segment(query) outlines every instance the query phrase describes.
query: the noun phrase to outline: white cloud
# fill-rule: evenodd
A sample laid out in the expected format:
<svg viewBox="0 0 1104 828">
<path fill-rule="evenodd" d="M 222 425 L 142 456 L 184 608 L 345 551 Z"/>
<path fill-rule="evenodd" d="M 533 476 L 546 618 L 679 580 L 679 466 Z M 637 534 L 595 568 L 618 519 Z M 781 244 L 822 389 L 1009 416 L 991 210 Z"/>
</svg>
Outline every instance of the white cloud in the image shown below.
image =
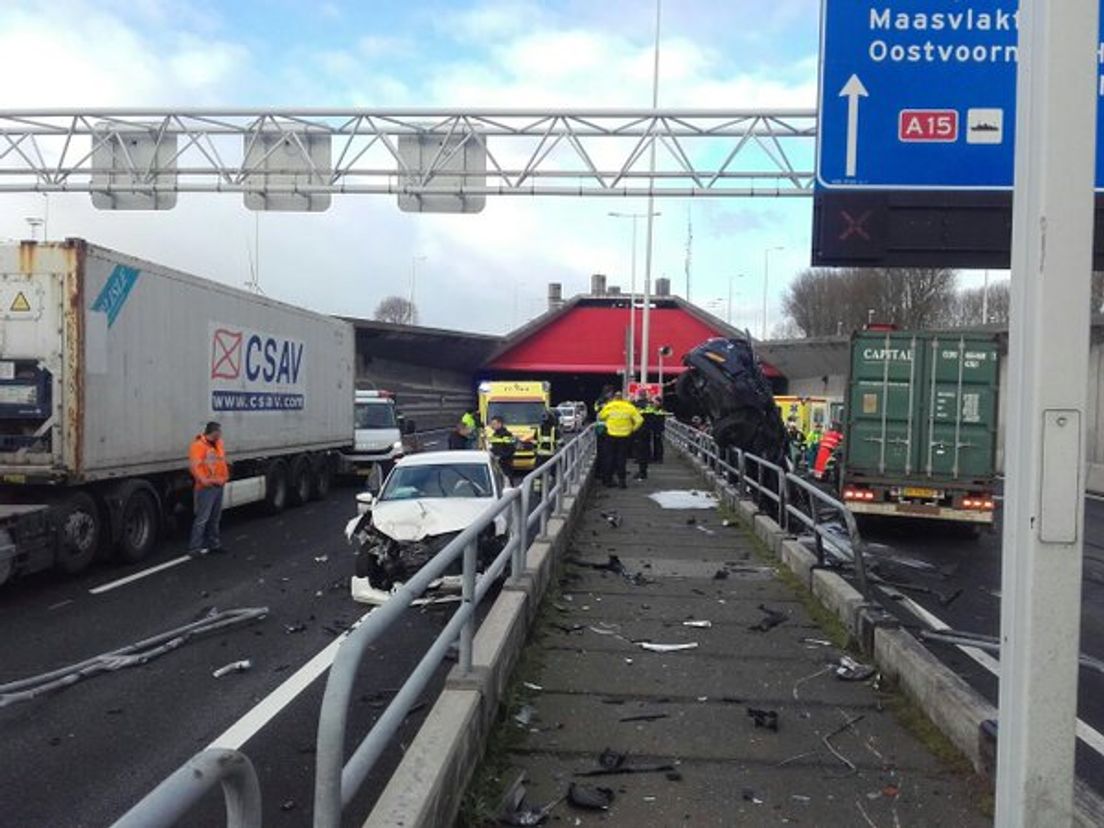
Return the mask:
<svg viewBox="0 0 1104 828">
<path fill-rule="evenodd" d="M 251 105 L 278 102 L 308 106 L 376 106 L 399 105 L 550 107 L 647 106 L 651 98 L 652 51 L 649 22 L 632 29 L 598 24 L 580 12 L 564 27 L 548 8 L 535 3 L 488 4 L 441 17 L 433 28 L 439 40 L 429 46 L 419 31 L 346 32 L 344 41 L 303 44 L 273 64 L 263 42 L 236 40 L 232 33 L 249 28 L 228 25 L 203 6 L 171 13 L 180 4 L 146 0 L 139 5 L 61 0 L 0 10 L 0 73 L 21 80 L 0 92 L 3 106 Z M 501 332 L 513 319 L 515 300 L 521 317 L 539 310 L 547 281 L 562 281 L 567 295 L 586 289 L 590 272 L 603 272 L 627 288 L 630 256 L 629 224 L 606 217 L 608 210 L 643 210 L 645 204 L 578 199 L 490 198 L 483 214 L 463 216 L 407 215 L 388 197 L 335 197 L 332 210 L 322 215 L 272 214 L 261 215 L 261 282 L 270 296 L 325 311 L 369 316 L 380 297 L 407 289 L 411 256 L 422 253 L 418 297 L 425 323 Z M 239 285 L 246 279 L 254 219 L 237 197 L 182 195 L 177 210 L 153 215 L 94 212 L 85 195 L 51 197 L 51 236 L 84 236 L 176 267 Z M 710 31 L 697 38 L 673 24 L 663 41 L 660 106 L 728 108 L 811 105 L 815 88 L 815 58 L 738 68 Z M 741 203 L 749 217 L 738 224 L 709 221 L 720 203 L 695 203 L 695 296 L 723 295 L 730 271 L 761 274 L 762 248 L 784 242 L 792 252 L 772 257 L 772 285 L 801 264 L 809 233 L 808 204 Z M 683 285 L 686 204 L 661 200 L 657 219 L 654 272 Z M 24 216 L 41 213 L 41 197 L 11 197 L 0 217 L 0 236 L 25 236 Z M 434 59 L 420 61 L 416 74 L 399 74 L 403 58 L 432 49 Z M 347 27 L 351 13 L 335 5 Z M 642 14 L 633 3 L 622 14 Z M 678 6 L 666 12 L 677 24 Z M 637 266 L 643 274 L 643 246 Z"/>
</svg>

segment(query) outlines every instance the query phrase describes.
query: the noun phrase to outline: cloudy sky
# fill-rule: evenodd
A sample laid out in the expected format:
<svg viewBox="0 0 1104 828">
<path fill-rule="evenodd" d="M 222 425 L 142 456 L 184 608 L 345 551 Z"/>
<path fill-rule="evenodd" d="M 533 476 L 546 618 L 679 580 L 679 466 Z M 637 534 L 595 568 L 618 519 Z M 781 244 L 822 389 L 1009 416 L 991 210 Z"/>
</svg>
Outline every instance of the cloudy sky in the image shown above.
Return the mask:
<svg viewBox="0 0 1104 828">
<path fill-rule="evenodd" d="M 48 3 L 5 0 L 0 6 L 0 74 L 17 81 L 0 88 L 0 107 L 176 106 L 311 107 L 385 106 L 646 107 L 650 102 L 653 7 L 651 0 L 520 1 L 276 0 L 52 0 Z M 542 310 L 548 281 L 561 281 L 568 295 L 584 290 L 591 272 L 606 272 L 612 283 L 627 284 L 631 245 L 629 224 L 607 217 L 607 200 L 491 198 L 481 215 L 407 215 L 387 196 L 337 196 L 327 213 L 256 215 L 243 207 L 240 196 L 181 195 L 175 210 L 156 213 L 112 213 L 93 210 L 86 194 L 49 196 L 49 236 L 78 236 L 237 286 L 248 278 L 255 227 L 259 226 L 261 286 L 269 296 L 327 312 L 369 316 L 382 296 L 407 292 L 413 256 L 418 258 L 418 302 L 424 324 L 501 333 Z M 720 108 L 814 106 L 818 25 L 815 0 L 668 0 L 664 10 L 659 105 Z M 764 248 L 785 247 L 771 256 L 771 319 L 787 279 L 808 263 L 812 204 L 803 199 L 659 201 L 653 273 L 671 276 L 676 292 L 684 292 L 687 210 L 693 217 L 693 300 L 702 304 L 727 296 L 730 277 L 735 277 L 735 323 L 757 327 L 762 299 Z M 27 237 L 26 217 L 44 215 L 43 196 L 7 196 L 0 214 L 0 238 Z M 645 209 L 619 201 L 616 209 Z"/>
</svg>

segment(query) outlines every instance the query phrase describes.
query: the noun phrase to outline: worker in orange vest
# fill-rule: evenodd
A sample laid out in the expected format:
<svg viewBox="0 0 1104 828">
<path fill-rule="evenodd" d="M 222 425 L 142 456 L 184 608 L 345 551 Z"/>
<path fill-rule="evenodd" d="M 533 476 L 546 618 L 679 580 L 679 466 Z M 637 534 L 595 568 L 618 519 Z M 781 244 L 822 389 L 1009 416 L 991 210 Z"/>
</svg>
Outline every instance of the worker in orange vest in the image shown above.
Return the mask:
<svg viewBox="0 0 1104 828">
<path fill-rule="evenodd" d="M 194 518 L 188 550 L 189 556 L 198 557 L 211 553 L 220 553 L 225 551 L 221 544 L 219 532 L 224 487 L 229 478 L 229 470 L 221 437 L 221 427 L 219 423 L 212 421 L 207 423 L 203 434 L 197 435 L 189 447 L 189 469 L 194 481 Z"/>
<path fill-rule="evenodd" d="M 812 472 L 813 477 L 819 480 L 824 479 L 832 456 L 843 441 L 843 434 L 841 430 L 841 425 L 837 422 L 833 422 L 828 431 L 821 436 Z"/>
</svg>

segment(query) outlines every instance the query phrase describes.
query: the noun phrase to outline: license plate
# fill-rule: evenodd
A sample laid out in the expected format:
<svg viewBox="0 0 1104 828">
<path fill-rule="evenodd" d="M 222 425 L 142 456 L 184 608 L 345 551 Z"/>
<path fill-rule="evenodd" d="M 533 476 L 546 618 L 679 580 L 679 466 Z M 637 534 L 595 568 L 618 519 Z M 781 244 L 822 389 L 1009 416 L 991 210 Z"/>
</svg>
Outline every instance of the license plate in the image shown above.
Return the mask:
<svg viewBox="0 0 1104 828">
<path fill-rule="evenodd" d="M 915 487 L 907 487 L 902 491 L 905 497 L 925 499 L 937 499 L 941 497 L 941 492 L 935 489 Z"/>
</svg>

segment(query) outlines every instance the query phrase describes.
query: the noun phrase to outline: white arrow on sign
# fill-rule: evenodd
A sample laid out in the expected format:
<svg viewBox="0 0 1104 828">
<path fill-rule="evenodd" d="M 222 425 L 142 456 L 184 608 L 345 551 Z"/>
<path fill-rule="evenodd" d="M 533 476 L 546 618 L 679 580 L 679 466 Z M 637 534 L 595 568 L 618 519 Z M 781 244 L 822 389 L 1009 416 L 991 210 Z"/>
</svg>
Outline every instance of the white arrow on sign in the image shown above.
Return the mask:
<svg viewBox="0 0 1104 828">
<path fill-rule="evenodd" d="M 856 74 L 852 74 L 840 92 L 840 97 L 848 97 L 848 119 L 845 176 L 850 177 L 855 177 L 857 173 L 858 125 L 859 97 L 869 97 L 868 91 Z"/>
</svg>

